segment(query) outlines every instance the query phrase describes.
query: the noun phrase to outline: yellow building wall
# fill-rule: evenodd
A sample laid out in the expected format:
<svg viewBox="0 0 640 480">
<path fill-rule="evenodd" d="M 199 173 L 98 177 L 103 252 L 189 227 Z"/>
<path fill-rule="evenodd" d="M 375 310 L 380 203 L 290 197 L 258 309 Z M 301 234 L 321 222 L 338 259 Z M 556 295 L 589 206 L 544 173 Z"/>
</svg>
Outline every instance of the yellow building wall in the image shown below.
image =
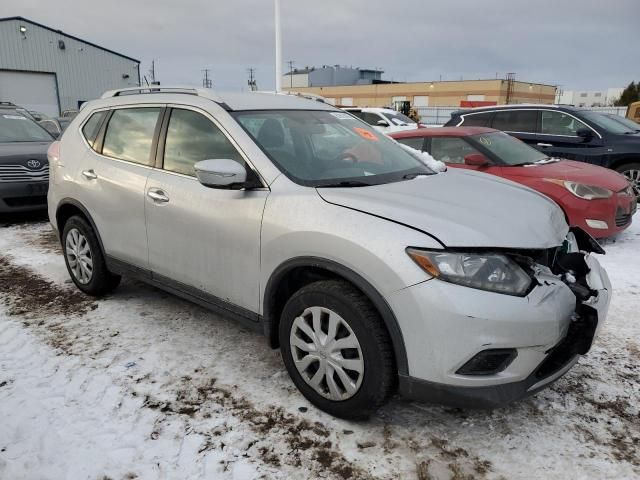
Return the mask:
<svg viewBox="0 0 640 480">
<path fill-rule="evenodd" d="M 336 104 L 344 104 L 343 99 L 353 99 L 353 106 L 372 107 L 392 106 L 394 97 L 404 97 L 414 105 L 414 96 L 428 97 L 428 106 L 460 106 L 461 100 L 467 100 L 469 95 L 484 95 L 484 101 L 492 101 L 498 104 L 505 104 L 507 93 L 507 80 L 473 80 L 466 81 L 425 82 L 388 84 L 290 88 L 285 85 L 282 89 L 304 93 L 310 93 L 334 99 Z M 556 90 L 554 86 L 516 81 L 514 85 L 510 103 L 541 103 L 550 104 L 554 103 Z"/>
</svg>

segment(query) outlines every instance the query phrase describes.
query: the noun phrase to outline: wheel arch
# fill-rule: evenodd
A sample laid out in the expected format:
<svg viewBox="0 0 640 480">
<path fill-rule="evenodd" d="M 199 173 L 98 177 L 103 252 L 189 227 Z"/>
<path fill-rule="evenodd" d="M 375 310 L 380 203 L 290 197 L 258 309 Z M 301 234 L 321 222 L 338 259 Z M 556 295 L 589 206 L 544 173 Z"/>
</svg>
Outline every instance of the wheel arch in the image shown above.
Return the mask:
<svg viewBox="0 0 640 480">
<path fill-rule="evenodd" d="M 88 211 L 81 203 L 74 199 L 66 198 L 60 201 L 56 210 L 56 222 L 58 233 L 62 243 L 62 233 L 64 229 L 64 225 L 68 219 L 75 215 L 79 215 L 86 219 L 95 233 L 102 251 L 103 253 L 105 251 L 100 234 L 93 219 Z"/>
<path fill-rule="evenodd" d="M 610 163 L 610 167 L 611 169 L 616 170 L 622 166 L 628 164 L 632 164 L 636 163 L 640 164 L 640 156 L 624 156 L 626 157 L 619 158 Z"/>
<path fill-rule="evenodd" d="M 296 257 L 283 263 L 275 269 L 266 284 L 263 305 L 263 318 L 264 332 L 273 348 L 279 347 L 278 332 L 281 312 L 288 298 L 296 291 L 308 284 L 318 280 L 330 278 L 342 279 L 352 284 L 370 300 L 382 318 L 391 340 L 397 367 L 400 374 L 408 375 L 408 362 L 402 333 L 394 313 L 384 297 L 366 280 L 362 276 L 345 266 L 333 261 L 317 257 Z"/>
</svg>

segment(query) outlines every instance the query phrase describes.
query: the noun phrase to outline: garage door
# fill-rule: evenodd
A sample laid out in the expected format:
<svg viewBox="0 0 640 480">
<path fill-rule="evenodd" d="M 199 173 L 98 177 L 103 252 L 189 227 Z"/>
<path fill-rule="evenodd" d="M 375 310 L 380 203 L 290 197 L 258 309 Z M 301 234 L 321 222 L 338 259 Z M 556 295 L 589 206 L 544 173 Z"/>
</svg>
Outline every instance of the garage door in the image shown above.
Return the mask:
<svg viewBox="0 0 640 480">
<path fill-rule="evenodd" d="M 0 101 L 8 101 L 20 106 L 24 107 L 29 110 L 34 110 L 52 116 L 59 116 L 60 113 L 59 108 L 57 92 L 56 79 L 54 74 L 42 73 L 7 71 L 0 71 Z"/>
</svg>

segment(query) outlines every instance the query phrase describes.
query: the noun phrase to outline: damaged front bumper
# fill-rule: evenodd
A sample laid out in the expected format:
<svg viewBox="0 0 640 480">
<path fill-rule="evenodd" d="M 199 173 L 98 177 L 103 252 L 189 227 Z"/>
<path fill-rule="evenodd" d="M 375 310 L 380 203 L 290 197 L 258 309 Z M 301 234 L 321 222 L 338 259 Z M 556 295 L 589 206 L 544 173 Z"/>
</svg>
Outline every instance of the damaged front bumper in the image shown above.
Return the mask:
<svg viewBox="0 0 640 480">
<path fill-rule="evenodd" d="M 439 298 L 443 304 L 435 313 L 445 319 L 424 330 L 426 335 L 454 335 L 454 343 L 441 342 L 433 347 L 435 354 L 425 358 L 439 367 L 439 371 L 429 369 L 410 361 L 410 375 L 400 375 L 399 383 L 400 393 L 409 398 L 468 408 L 495 408 L 529 396 L 548 386 L 569 371 L 581 355 L 587 354 L 608 313 L 612 288 L 607 274 L 591 253 L 604 253 L 596 241 L 578 231 L 572 239 L 574 244 L 558 249 L 548 265 L 532 265 L 533 276 L 538 285 L 525 297 L 516 299 L 501 295 L 476 292 L 466 296 L 464 304 L 460 304 L 461 287 L 447 285 L 443 282 L 428 282 L 420 288 L 432 298 Z M 460 367 L 483 350 L 512 350 L 517 353 L 505 369 L 490 375 L 460 375 Z M 430 291 L 435 288 L 439 291 L 435 296 Z"/>
</svg>

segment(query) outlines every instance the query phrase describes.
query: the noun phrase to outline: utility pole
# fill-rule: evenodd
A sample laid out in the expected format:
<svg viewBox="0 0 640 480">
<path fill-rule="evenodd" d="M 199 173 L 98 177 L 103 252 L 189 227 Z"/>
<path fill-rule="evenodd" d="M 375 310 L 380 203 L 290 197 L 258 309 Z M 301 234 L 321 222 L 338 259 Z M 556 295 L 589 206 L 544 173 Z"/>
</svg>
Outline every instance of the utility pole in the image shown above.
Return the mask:
<svg viewBox="0 0 640 480">
<path fill-rule="evenodd" d="M 282 49 L 281 40 L 280 17 L 280 0 L 274 0 L 274 16 L 275 38 L 275 78 L 276 76 L 275 88 L 276 92 L 281 92 L 282 70 Z"/>
<path fill-rule="evenodd" d="M 149 76 L 151 81 L 151 85 L 155 85 L 156 84 L 155 69 L 155 59 L 152 59 L 150 71 L 149 69 Z"/>
<path fill-rule="evenodd" d="M 250 91 L 257 91 L 257 85 L 256 81 L 254 77 L 255 68 L 251 67 L 247 69 L 247 70 L 249 74 L 248 85 L 250 89 Z"/>
<path fill-rule="evenodd" d="M 295 61 L 291 60 L 290 59 L 287 63 L 289 67 L 290 84 L 290 88 L 294 87 L 293 86 L 293 69 Z"/>
<path fill-rule="evenodd" d="M 203 87 L 206 88 L 212 88 L 212 80 L 209 76 L 210 69 L 203 69 L 204 75 L 202 82 Z"/>
</svg>

